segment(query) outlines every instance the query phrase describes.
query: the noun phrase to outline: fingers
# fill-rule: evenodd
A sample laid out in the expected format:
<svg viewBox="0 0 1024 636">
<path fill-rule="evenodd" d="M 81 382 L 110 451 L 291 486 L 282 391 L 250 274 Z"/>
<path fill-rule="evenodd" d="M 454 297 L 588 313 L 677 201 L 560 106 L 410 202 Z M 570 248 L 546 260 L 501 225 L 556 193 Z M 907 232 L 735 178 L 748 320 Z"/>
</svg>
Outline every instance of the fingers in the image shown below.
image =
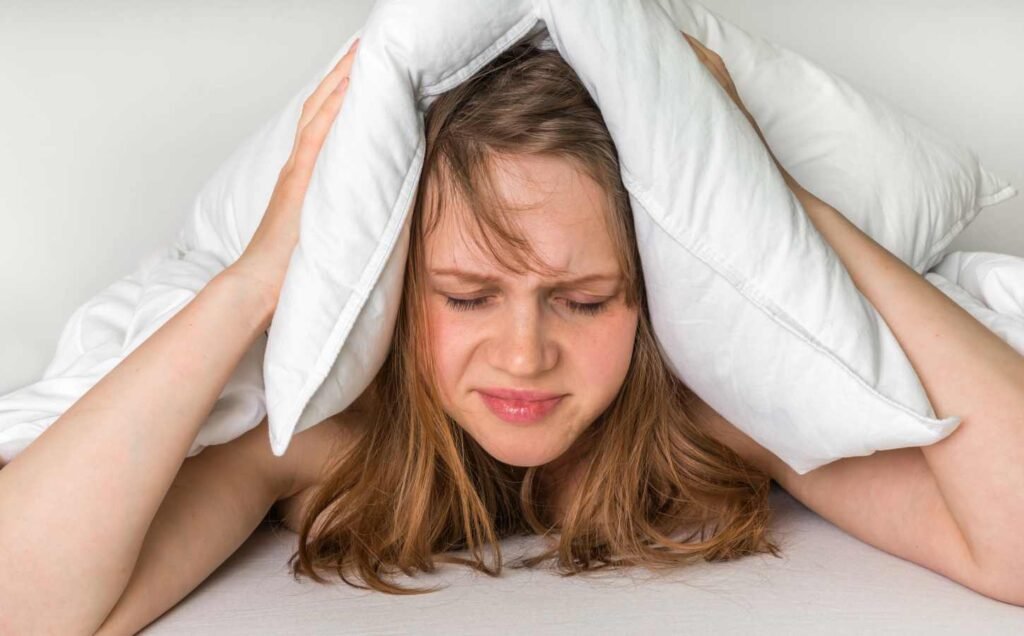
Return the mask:
<svg viewBox="0 0 1024 636">
<path fill-rule="evenodd" d="M 326 75 L 319 85 L 307 99 L 303 106 L 298 127 L 299 131 L 311 120 L 320 109 L 326 99 L 338 86 L 342 79 L 349 76 L 359 46 L 360 40 L 356 39 L 345 54 L 340 59 L 333 69 Z"/>
<path fill-rule="evenodd" d="M 306 100 L 303 105 L 291 153 L 284 167 L 285 171 L 291 171 L 304 145 L 308 147 L 310 140 L 318 150 L 323 141 L 322 136 L 325 135 L 342 103 L 348 84 L 352 66 L 361 40 L 356 39 L 345 54 Z M 321 121 L 315 129 L 306 134 L 305 130 L 319 117 Z M 310 138 L 305 144 L 303 141 L 304 134 Z M 322 123 L 323 118 L 329 118 L 326 126 Z M 318 140 L 317 132 L 322 132 Z"/>
<path fill-rule="evenodd" d="M 688 42 L 690 44 L 698 58 L 702 61 L 706 58 L 704 47 L 694 38 L 684 32 L 680 31 L 680 32 Z"/>
<path fill-rule="evenodd" d="M 694 38 L 681 31 L 683 35 L 691 45 L 698 58 L 708 69 L 749 121 L 763 142 L 767 144 L 759 126 L 741 99 L 735 84 L 722 58 L 714 51 L 706 47 Z"/>
<path fill-rule="evenodd" d="M 344 77 L 340 82 L 336 89 L 326 96 L 320 109 L 299 134 L 299 140 L 295 151 L 291 169 L 296 177 L 304 181 L 308 181 L 327 134 L 341 107 L 350 82 L 348 77 Z"/>
<path fill-rule="evenodd" d="M 722 58 L 714 51 L 706 47 L 695 38 L 681 31 L 682 34 L 690 44 L 698 58 L 713 74 L 722 86 L 728 91 L 734 91 L 734 86 L 731 77 Z"/>
<path fill-rule="evenodd" d="M 725 64 L 721 57 L 714 51 L 704 46 L 700 41 L 684 32 L 681 32 L 693 48 L 698 57 L 705 63 L 710 63 L 721 70 L 725 71 Z"/>
</svg>

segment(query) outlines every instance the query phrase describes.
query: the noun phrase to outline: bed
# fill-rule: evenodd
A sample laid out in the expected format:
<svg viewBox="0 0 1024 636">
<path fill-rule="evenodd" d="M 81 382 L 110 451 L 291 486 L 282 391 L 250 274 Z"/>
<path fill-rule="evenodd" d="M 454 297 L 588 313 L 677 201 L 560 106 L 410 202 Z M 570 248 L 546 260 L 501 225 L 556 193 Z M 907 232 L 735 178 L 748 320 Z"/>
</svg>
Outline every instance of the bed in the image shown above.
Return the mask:
<svg viewBox="0 0 1024 636">
<path fill-rule="evenodd" d="M 51 355 L 61 325 L 76 306 L 172 237 L 204 180 L 247 133 L 271 115 L 365 17 L 371 1 L 310 2 L 286 11 L 273 2 L 248 3 L 244 10 L 232 2 L 126 6 L 107 0 L 83 6 L 12 3 L 0 28 L 0 54 L 0 72 L 12 90 L 0 104 L 0 120 L 21 124 L 4 127 L 0 173 L 19 177 L 0 191 L 0 286 L 5 299 L 0 317 L 0 395 L 37 378 Z M 776 485 L 773 489 L 774 531 L 784 551 L 781 559 L 761 555 L 726 564 L 702 564 L 657 579 L 639 571 L 614 573 L 595 578 L 562 578 L 549 571 L 509 571 L 499 580 L 452 566 L 414 583 L 447 585 L 437 593 L 403 598 L 291 579 L 285 566 L 297 536 L 268 519 L 231 558 L 182 602 L 144 630 L 144 634 L 533 633 L 781 633 L 1024 634 L 1024 609 L 989 599 L 928 570 L 859 542 L 799 503 Z M 1024 7 L 993 0 L 940 8 L 926 1 L 844 3 L 831 0 L 704 0 L 705 4 L 740 25 L 793 48 L 887 98 L 975 148 L 992 168 L 1019 186 L 1024 183 L 1022 130 L 1012 128 L 1024 91 L 1011 65 L 1024 51 L 1011 25 L 1024 22 Z M 1014 298 L 1024 306 L 1024 200 L 1017 198 L 983 213 L 949 248 L 960 254 L 929 280 L 964 291 L 995 258 L 1021 274 Z M 987 316 L 1007 334 L 1024 333 L 1024 310 L 1017 319 L 974 293 L 979 320 Z M 507 541 L 503 547 L 511 556 L 530 548 L 531 541 Z M 146 214 L 138 214 L 139 192 L 145 192 Z M 127 73 L 139 79 L 129 86 L 120 81 Z"/>
<path fill-rule="evenodd" d="M 464 567 L 442 566 L 437 574 L 398 580 L 408 586 L 443 588 L 429 595 L 400 597 L 359 590 L 339 582 L 331 587 L 291 578 L 286 565 L 298 536 L 269 515 L 241 549 L 187 598 L 146 630 L 145 634 L 380 633 L 662 633 L 698 630 L 714 633 L 818 633 L 825 625 L 832 633 L 898 633 L 961 634 L 980 630 L 987 634 L 1020 634 L 1024 628 L 1024 608 L 990 599 L 929 570 L 861 542 L 825 520 L 773 483 L 770 501 L 775 514 L 771 529 L 782 548 L 782 558 L 762 554 L 726 563 L 704 563 L 667 574 L 652 575 L 641 569 L 565 578 L 550 570 L 508 570 L 497 580 Z M 926 274 L 926 278 L 1024 354 L 1024 257 L 976 251 L 955 251 Z M 509 559 L 539 549 L 538 538 L 505 540 L 502 554 Z"/>
<path fill-rule="evenodd" d="M 297 535 L 269 520 L 228 561 L 185 600 L 142 632 L 146 636 L 181 634 L 249 635 L 254 634 L 633 634 L 688 633 L 725 634 L 910 634 L 1019 634 L 1024 626 L 1024 609 L 979 595 L 937 574 L 862 543 L 815 514 L 774 484 L 770 499 L 777 516 L 772 527 L 785 552 L 781 559 L 763 554 L 728 563 L 698 565 L 669 575 L 645 575 L 643 571 L 607 573 L 589 579 L 563 578 L 550 571 L 515 570 L 496 580 L 462 567 L 444 566 L 438 574 L 400 581 L 420 586 L 447 586 L 428 595 L 400 597 L 359 590 L 343 585 L 321 586 L 306 580 L 294 582 L 285 567 Z M 505 540 L 502 551 L 513 558 L 536 543 L 532 540 Z"/>
</svg>

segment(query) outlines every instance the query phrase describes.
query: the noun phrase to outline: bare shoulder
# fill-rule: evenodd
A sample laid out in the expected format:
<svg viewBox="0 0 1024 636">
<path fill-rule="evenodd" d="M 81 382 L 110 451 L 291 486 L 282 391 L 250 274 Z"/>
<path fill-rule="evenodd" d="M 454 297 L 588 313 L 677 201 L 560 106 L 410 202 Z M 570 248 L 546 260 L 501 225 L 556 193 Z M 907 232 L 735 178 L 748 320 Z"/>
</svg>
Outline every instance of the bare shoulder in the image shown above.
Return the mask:
<svg viewBox="0 0 1024 636">
<path fill-rule="evenodd" d="M 277 470 L 284 473 L 288 484 L 282 496 L 274 505 L 285 526 L 296 532 L 305 501 L 312 490 L 325 476 L 329 460 L 354 441 L 357 433 L 354 429 L 355 420 L 346 413 L 340 413 L 295 435 L 284 455 L 278 459 L 281 463 Z"/>
<path fill-rule="evenodd" d="M 691 405 L 697 422 L 704 430 L 721 443 L 727 446 L 749 462 L 776 479 L 780 461 L 774 454 L 754 440 L 694 394 L 694 400 Z"/>
<path fill-rule="evenodd" d="M 366 425 L 366 393 L 347 409 L 295 435 L 284 455 L 276 459 L 282 463 L 275 470 L 283 474 L 288 484 L 283 495 L 274 505 L 286 527 L 296 532 L 305 502 L 314 487 L 320 484 L 325 477 L 331 459 L 342 453 L 358 439 Z"/>
</svg>

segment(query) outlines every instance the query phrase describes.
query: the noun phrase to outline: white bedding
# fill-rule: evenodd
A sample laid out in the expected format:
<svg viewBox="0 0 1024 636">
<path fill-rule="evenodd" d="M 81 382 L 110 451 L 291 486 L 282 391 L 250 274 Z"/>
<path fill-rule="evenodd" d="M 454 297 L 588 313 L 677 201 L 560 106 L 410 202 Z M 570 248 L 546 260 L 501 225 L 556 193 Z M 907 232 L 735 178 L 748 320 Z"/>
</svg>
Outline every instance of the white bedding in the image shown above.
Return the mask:
<svg viewBox="0 0 1024 636">
<path fill-rule="evenodd" d="M 958 251 L 946 255 L 942 261 L 926 273 L 926 278 L 1019 352 L 1024 353 L 1024 258 L 999 253 Z"/>
<path fill-rule="evenodd" d="M 0 160 L 17 179 L 4 188 L 0 232 L 11 277 L 3 286 L 7 313 L 1 312 L 4 392 L 37 377 L 52 353 L 59 327 L 77 304 L 126 271 L 138 253 L 124 243 L 128 227 L 135 245 L 161 245 L 176 222 L 168 220 L 188 203 L 185 192 L 247 133 L 306 77 L 308 66 L 334 50 L 336 35 L 353 31 L 364 19 L 372 0 L 307 3 L 284 15 L 278 2 L 136 3 L 102 1 L 86 3 L 13 3 L 0 28 L 0 48 L 33 54 L 0 56 L 0 75 L 13 82 L 0 109 L 6 122 L 44 122 L 46 126 L 8 125 Z M 923 568 L 860 543 L 774 487 L 772 496 L 785 559 L 759 557 L 683 570 L 661 582 L 635 583 L 626 572 L 597 583 L 540 573 L 511 572 L 498 580 L 456 569 L 434 578 L 453 587 L 434 595 L 401 598 L 291 580 L 284 567 L 297 537 L 262 527 L 201 586 L 142 634 L 245 634 L 680 634 L 955 634 L 1024 635 L 1024 609 L 988 599 Z M 1024 182 L 1018 151 L 1024 128 L 1012 125 L 1015 104 L 1024 103 L 1024 82 L 1011 81 L 1024 46 L 1018 35 L 1024 3 L 844 2 L 837 0 L 709 0 L 704 3 L 754 31 L 793 48 L 976 146 L 991 166 L 1017 183 Z M 978 258 L 1000 267 L 967 304 L 974 316 L 993 310 L 989 326 L 1020 350 L 1021 258 L 966 251 L 927 276 L 948 294 L 960 294 L 980 280 Z M 110 366 L 106 352 L 77 361 L 71 350 L 49 365 L 67 364 L 83 377 L 36 387 L 41 394 L 16 396 L 31 412 L 27 427 L 6 431 L 3 421 L 15 403 L 0 395 L 0 462 L 32 439 Z M 1024 198 L 984 213 L 953 246 L 1024 254 Z M 124 327 L 134 311 L 157 313 L 136 284 L 118 284 L 109 314 L 89 318 L 118 336 L 118 349 L 135 345 L 148 335 Z M 262 377 L 249 356 L 226 389 L 202 434 L 209 444 Z M 127 178 L 155 205 L 140 210 L 137 194 L 109 194 Z M 66 337 L 71 348 L 82 335 L 71 328 Z M 193 284 L 196 277 L 181 271 L 177 282 Z M 210 103 L 231 105 L 211 113 Z M 263 338 L 249 355 L 260 356 Z"/>
<path fill-rule="evenodd" d="M 607 572 L 598 579 L 562 578 L 548 571 L 508 570 L 497 580 L 464 568 L 443 565 L 439 573 L 399 581 L 416 586 L 448 586 L 440 591 L 422 596 L 398 597 L 353 589 L 341 583 L 321 587 L 306 580 L 297 583 L 287 573 L 286 562 L 295 547 L 296 534 L 264 525 L 216 572 L 185 599 L 140 634 L 146 636 L 213 634 L 224 636 L 267 634 L 337 635 L 344 634 L 477 634 L 599 634 L 820 635 L 956 635 L 1017 636 L 1024 633 L 1024 609 L 988 598 L 927 569 L 862 543 L 811 511 L 776 485 L 769 500 L 775 515 L 771 528 L 782 549 L 781 559 L 761 554 L 725 563 L 699 563 L 650 579 L 640 570 Z M 504 554 L 512 557 L 540 546 L 533 537 L 503 541 Z"/>
</svg>

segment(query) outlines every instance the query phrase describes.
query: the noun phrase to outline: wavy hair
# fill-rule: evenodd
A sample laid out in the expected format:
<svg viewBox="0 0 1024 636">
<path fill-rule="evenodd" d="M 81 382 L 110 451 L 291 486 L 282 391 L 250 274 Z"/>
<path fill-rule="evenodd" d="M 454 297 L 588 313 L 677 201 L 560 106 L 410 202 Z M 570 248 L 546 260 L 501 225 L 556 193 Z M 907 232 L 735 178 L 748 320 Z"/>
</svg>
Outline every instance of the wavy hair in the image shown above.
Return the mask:
<svg viewBox="0 0 1024 636">
<path fill-rule="evenodd" d="M 368 389 L 361 434 L 344 450 L 333 455 L 325 477 L 311 492 L 300 521 L 298 548 L 289 561 L 294 578 L 305 575 L 320 583 L 328 582 L 318 572 L 334 572 L 350 586 L 398 594 L 433 591 L 397 585 L 392 576 L 434 571 L 438 563 L 459 563 L 496 577 L 503 568 L 500 539 L 520 535 L 541 535 L 549 539 L 547 550 L 507 565 L 528 568 L 553 560 L 559 573 L 570 575 L 611 566 L 637 565 L 659 570 L 696 560 L 723 561 L 765 551 L 779 557 L 779 547 L 768 537 L 770 477 L 709 434 L 692 419 L 694 394 L 669 370 L 652 330 L 628 195 L 621 181 L 617 152 L 600 112 L 577 75 L 557 52 L 522 43 L 507 50 L 464 83 L 436 98 L 425 114 L 426 155 L 410 221 L 410 241 L 400 306 L 389 353 Z M 555 481 L 544 466 L 514 467 L 492 458 L 443 410 L 436 388 L 427 332 L 424 286 L 424 240 L 456 196 L 473 212 L 462 224 L 475 230 L 474 239 L 510 271 L 544 269 L 528 241 L 512 225 L 490 179 L 495 155 L 537 154 L 565 158 L 606 192 L 605 218 L 627 285 L 627 304 L 640 309 L 632 359 L 621 388 L 609 407 L 579 438 L 581 469 L 562 516 L 552 515 Z"/>
</svg>

